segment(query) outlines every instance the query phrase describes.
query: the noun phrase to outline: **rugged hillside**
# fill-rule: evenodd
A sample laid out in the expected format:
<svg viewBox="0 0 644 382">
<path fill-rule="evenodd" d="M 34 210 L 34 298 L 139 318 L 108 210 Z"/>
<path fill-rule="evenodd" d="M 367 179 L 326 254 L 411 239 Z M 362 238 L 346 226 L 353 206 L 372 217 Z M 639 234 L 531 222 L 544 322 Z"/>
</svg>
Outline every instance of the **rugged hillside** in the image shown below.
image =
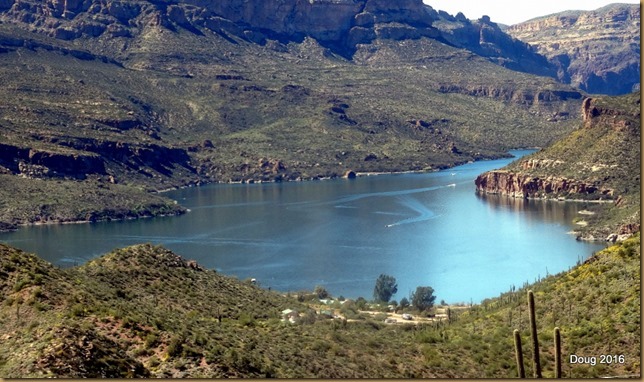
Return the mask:
<svg viewBox="0 0 644 382">
<path fill-rule="evenodd" d="M 349 59 L 362 45 L 383 39 L 406 40 L 427 37 L 450 43 L 487 57 L 494 57 L 498 64 L 511 63 L 521 68 L 519 61 L 529 62 L 532 69 L 542 71 L 543 57 L 531 53 L 528 46 L 509 37 L 487 19 L 472 23 L 463 17 L 456 18 L 427 6 L 420 0 L 407 0 L 392 2 L 381 0 L 327 0 L 317 1 L 285 0 L 274 2 L 247 1 L 242 3 L 229 1 L 212 2 L 199 0 L 131 1 L 57 1 L 5 0 L 0 9 L 6 9 L 1 19 L 19 25 L 30 24 L 32 30 L 60 39 L 73 41 L 86 37 L 94 37 L 104 41 L 119 37 L 130 37 L 138 35 L 149 25 L 157 25 L 171 29 L 182 28 L 198 34 L 208 31 L 261 44 L 273 39 L 282 43 L 301 42 L 307 37 L 314 39 L 323 46 Z M 440 30 L 434 25 L 438 21 L 453 23 L 459 26 Z M 120 40 L 115 46 L 122 45 Z"/>
<path fill-rule="evenodd" d="M 334 309 L 342 318 L 330 318 L 311 304 L 320 302 L 310 295 L 285 296 L 217 274 L 160 247 L 141 245 L 120 249 L 77 268 L 60 270 L 31 254 L 0 244 L 0 376 L 9 378 L 24 377 L 160 377 L 393 378 L 506 378 L 516 376 L 512 330 L 520 328 L 524 341 L 526 371 L 531 374 L 525 295 L 527 288 L 535 290 L 542 364 L 545 377 L 553 376 L 552 328 L 561 326 L 565 361 L 569 354 L 585 355 L 618 354 L 625 356 L 621 363 L 572 365 L 564 361 L 563 372 L 568 378 L 640 375 L 640 235 L 600 252 L 569 272 L 549 277 L 535 284 L 521 287 L 468 309 L 454 306 L 449 321 L 421 324 L 383 324 L 385 313 L 364 314 L 358 310 L 367 308 L 353 300 L 323 309 Z M 288 308 L 301 312 L 295 324 L 281 321 L 282 311 Z"/>
<path fill-rule="evenodd" d="M 579 92 L 554 80 L 513 71 L 496 64 L 508 49 L 494 49 L 493 55 L 479 56 L 480 47 L 471 51 L 452 46 L 432 24 L 441 16 L 421 2 L 345 1 L 214 2 L 196 1 L 56 1 L 0 0 L 0 99 L 0 177 L 12 187 L 0 189 L 0 219 L 4 228 L 29 223 L 145 216 L 181 212 L 171 201 L 149 197 L 148 192 L 208 182 L 298 180 L 340 176 L 347 171 L 381 171 L 430 170 L 475 160 L 503 156 L 509 147 L 544 146 L 570 131 L 583 97 Z M 58 194 L 64 190 L 97 188 L 82 205 Z M 113 202 L 119 199 L 124 211 L 116 211 Z M 25 195 L 20 206 L 11 195 Z"/>
<path fill-rule="evenodd" d="M 616 95 L 629 93 L 640 88 L 640 5 L 632 4 L 612 4 L 594 11 L 569 11 L 542 17 L 511 26 L 505 31 L 510 35 L 535 47 L 539 53 L 547 57 L 558 69 L 558 77 L 562 82 L 570 84 L 589 93 Z"/>
<path fill-rule="evenodd" d="M 293 297 L 287 297 L 209 271 L 162 248 L 142 245 L 116 251 L 76 269 L 61 271 L 43 262 L 36 257 L 5 246 L 0 246 L 0 296 L 2 300 L 0 322 L 0 375 L 4 377 L 199 377 L 203 378 L 226 377 L 390 377 L 410 375 L 435 375 L 422 364 L 422 355 L 409 336 L 399 337 L 395 331 L 379 332 L 385 326 L 380 322 L 350 322 L 327 319 Z M 281 312 L 288 308 L 301 312 L 300 324 L 281 322 Z M 389 362 L 382 362 L 385 351 Z"/>
<path fill-rule="evenodd" d="M 597 239 L 603 239 L 612 233 L 618 235 L 630 233 L 639 229 L 640 183 L 640 158 L 641 130 L 640 93 L 636 92 L 627 96 L 592 98 L 585 99 L 582 108 L 583 119 L 578 129 L 553 145 L 513 163 L 503 170 L 489 172 L 481 175 L 476 180 L 477 191 L 525 198 L 572 199 L 608 202 L 611 208 L 600 209 L 599 216 L 590 215 L 590 222 Z M 586 237 L 593 237 L 586 232 Z M 600 207 L 594 205 L 593 210 Z M 616 237 L 611 235 L 611 241 Z"/>
<path fill-rule="evenodd" d="M 439 29 L 443 38 L 454 46 L 466 49 L 487 58 L 492 62 L 514 70 L 545 76 L 557 77 L 557 69 L 546 57 L 538 53 L 535 48 L 509 35 L 497 24 L 493 22 L 486 16 L 478 20 L 469 20 L 460 12 L 455 17 L 439 10 L 437 19 L 432 25 Z"/>
</svg>

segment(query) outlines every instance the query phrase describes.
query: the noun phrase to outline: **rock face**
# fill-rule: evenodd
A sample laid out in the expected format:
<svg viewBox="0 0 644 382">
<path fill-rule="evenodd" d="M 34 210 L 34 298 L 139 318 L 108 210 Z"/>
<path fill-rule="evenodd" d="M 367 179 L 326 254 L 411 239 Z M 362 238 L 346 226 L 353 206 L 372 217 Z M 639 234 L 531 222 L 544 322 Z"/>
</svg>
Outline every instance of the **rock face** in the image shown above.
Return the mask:
<svg viewBox="0 0 644 382">
<path fill-rule="evenodd" d="M 79 141 L 61 142 L 66 146 L 87 153 L 83 156 L 76 152 L 69 154 L 29 148 L 23 148 L 6 144 L 0 144 L 0 166 L 1 172 L 11 173 L 31 178 L 61 178 L 84 179 L 90 175 L 104 176 L 109 173 L 106 163 L 110 162 L 111 166 L 123 166 L 138 172 L 152 170 L 167 175 L 177 168 L 182 168 L 190 172 L 196 171 L 190 166 L 190 158 L 185 150 L 171 148 L 155 145 L 134 145 L 123 143 L 88 139 L 83 142 Z"/>
<path fill-rule="evenodd" d="M 107 173 L 103 162 L 99 156 L 89 154 L 85 155 L 56 153 L 26 148 L 22 148 L 11 145 L 4 144 L 0 144 L 0 166 L 5 168 L 9 172 L 29 177 L 41 178 L 46 177 L 62 177 L 83 178 L 90 174 L 98 174 L 103 175 Z"/>
<path fill-rule="evenodd" d="M 548 177 L 544 178 L 536 177 L 526 174 L 516 173 L 504 171 L 491 171 L 483 174 L 477 177 L 475 181 L 477 191 L 492 194 L 499 194 L 519 198 L 544 198 L 556 196 L 561 197 L 565 195 L 575 195 L 582 196 L 584 195 L 599 194 L 605 197 L 612 197 L 614 192 L 610 189 L 601 187 L 599 182 L 589 184 L 585 182 L 558 177 Z"/>
<path fill-rule="evenodd" d="M 555 101 L 578 100 L 583 97 L 581 93 L 576 91 L 546 90 L 542 90 L 535 92 L 523 90 L 518 90 L 512 87 L 505 87 L 501 84 L 492 86 L 470 85 L 472 84 L 464 85 L 452 83 L 439 85 L 439 91 L 443 93 L 457 93 L 479 97 L 487 97 L 501 99 L 524 105 L 529 105 L 541 103 L 545 103 Z"/>
<path fill-rule="evenodd" d="M 84 37 L 130 37 L 139 33 L 147 26 L 179 27 L 196 32 L 202 27 L 217 33 L 228 34 L 251 41 L 263 44 L 268 38 L 282 42 L 293 41 L 301 42 L 305 37 L 310 37 L 344 55 L 350 55 L 355 49 L 356 44 L 368 43 L 377 38 L 390 39 L 403 39 L 440 36 L 438 31 L 431 26 L 434 20 L 430 7 L 423 4 L 422 0 L 406 0 L 394 2 L 379 0 L 320 0 L 236 1 L 207 1 L 203 0 L 167 1 L 146 1 L 134 2 L 114 0 L 105 1 L 79 0 L 66 1 L 56 0 L 39 1 L 25 0 L 1 0 L 0 5 L 0 20 L 16 23 L 28 23 L 34 25 L 34 29 L 62 40 L 72 40 Z"/>
<path fill-rule="evenodd" d="M 433 25 L 440 30 L 442 35 L 447 42 L 457 47 L 463 48 L 490 59 L 491 61 L 510 69 L 539 75 L 556 77 L 556 68 L 545 57 L 539 54 L 535 48 L 507 34 L 495 23 L 491 21 L 489 17 L 485 16 L 478 20 L 474 21 L 469 20 L 461 14 L 454 17 L 440 10 L 436 15 L 437 20 Z"/>
<path fill-rule="evenodd" d="M 62 40 L 74 40 L 84 37 L 99 37 L 116 38 L 137 36 L 148 26 L 161 26 L 171 29 L 181 28 L 198 33 L 202 29 L 262 44 L 269 40 L 302 42 L 306 37 L 313 38 L 322 45 L 345 57 L 350 57 L 361 44 L 368 44 L 376 40 L 403 40 L 429 37 L 489 58 L 493 62 L 508 68 L 534 74 L 555 77 L 556 69 L 528 45 L 509 36 L 487 17 L 474 22 L 462 17 L 453 17 L 444 12 L 438 12 L 419 0 L 386 1 L 382 0 L 329 0 L 227 1 L 185 0 L 132 2 L 117 0 L 49 0 L 45 1 L 23 0 L 0 0 L 0 21 L 12 23 L 29 23 L 32 29 Z"/>
<path fill-rule="evenodd" d="M 560 81 L 571 84 L 587 92 L 613 95 L 626 94 L 638 89 L 640 85 L 640 4 L 613 4 L 593 11 L 569 11 L 535 19 L 511 26 L 507 30 L 508 34 L 535 47 L 537 52 L 547 57 L 557 69 L 557 76 Z"/>
</svg>

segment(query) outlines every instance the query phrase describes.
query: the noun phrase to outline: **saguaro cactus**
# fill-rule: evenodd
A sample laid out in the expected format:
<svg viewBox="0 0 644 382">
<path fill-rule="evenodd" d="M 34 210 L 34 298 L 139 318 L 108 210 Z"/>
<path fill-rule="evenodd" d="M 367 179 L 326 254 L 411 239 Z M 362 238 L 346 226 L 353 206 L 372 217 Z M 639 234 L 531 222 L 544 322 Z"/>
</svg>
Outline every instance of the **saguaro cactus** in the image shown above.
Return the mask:
<svg viewBox="0 0 644 382">
<path fill-rule="evenodd" d="M 523 357 L 521 339 L 519 330 L 515 328 L 514 332 L 514 336 L 515 350 L 517 366 L 518 374 L 518 378 L 525 378 L 525 370 L 523 362 Z"/>
<path fill-rule="evenodd" d="M 542 378 L 541 365 L 540 366 L 539 349 L 536 324 L 535 310 L 534 295 L 531 289 L 528 292 L 528 298 L 529 314 L 531 334 L 533 351 L 533 358 L 534 378 Z"/>
<path fill-rule="evenodd" d="M 532 343 L 532 351 L 534 378 L 542 378 L 542 373 L 539 354 L 539 347 L 537 334 L 535 308 L 534 295 L 531 289 L 528 293 L 528 312 Z M 554 332 L 555 360 L 555 378 L 562 378 L 562 361 L 561 338 L 559 327 L 555 327 Z M 520 332 L 517 328 L 514 331 L 514 338 L 516 359 L 519 378 L 525 378 L 525 373 L 521 343 Z"/>
<path fill-rule="evenodd" d="M 555 357 L 555 378 L 562 378 L 562 363 L 561 340 L 560 331 L 559 327 L 555 327 L 554 332 Z"/>
</svg>

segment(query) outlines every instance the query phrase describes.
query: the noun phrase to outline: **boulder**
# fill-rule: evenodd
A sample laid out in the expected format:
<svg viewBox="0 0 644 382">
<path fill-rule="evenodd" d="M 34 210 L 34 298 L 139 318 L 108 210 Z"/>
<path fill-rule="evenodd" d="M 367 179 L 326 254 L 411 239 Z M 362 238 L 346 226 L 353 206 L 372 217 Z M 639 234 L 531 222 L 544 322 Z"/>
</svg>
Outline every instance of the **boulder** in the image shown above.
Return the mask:
<svg viewBox="0 0 644 382">
<path fill-rule="evenodd" d="M 351 170 L 347 170 L 343 176 L 343 178 L 350 179 L 354 179 L 356 178 L 356 174 L 355 172 Z"/>
</svg>

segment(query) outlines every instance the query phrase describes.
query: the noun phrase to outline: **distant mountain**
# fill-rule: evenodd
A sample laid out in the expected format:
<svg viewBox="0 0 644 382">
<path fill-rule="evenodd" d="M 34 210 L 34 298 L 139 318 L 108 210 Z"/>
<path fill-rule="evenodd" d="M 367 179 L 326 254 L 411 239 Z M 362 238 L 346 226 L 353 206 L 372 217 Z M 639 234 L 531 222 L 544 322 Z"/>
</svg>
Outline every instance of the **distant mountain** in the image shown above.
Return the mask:
<svg viewBox="0 0 644 382">
<path fill-rule="evenodd" d="M 158 25 L 173 30 L 181 28 L 202 36 L 204 30 L 236 38 L 263 44 L 272 39 L 281 43 L 301 42 L 307 37 L 315 39 L 319 44 L 344 57 L 351 58 L 362 45 L 385 39 L 401 41 L 426 37 L 449 43 L 472 51 L 482 56 L 494 58 L 496 62 L 517 69 L 525 65 L 541 74 L 550 70 L 542 67 L 544 59 L 533 53 L 527 45 L 512 39 L 487 19 L 471 22 L 461 15 L 455 18 L 442 11 L 436 11 L 419 0 L 403 0 L 394 2 L 383 0 L 326 0 L 308 1 L 296 0 L 235 2 L 231 1 L 176 0 L 162 1 L 110 1 L 106 2 L 86 0 L 64 1 L 3 0 L 0 7 L 4 11 L 0 19 L 20 25 L 29 24 L 29 29 L 60 39 L 72 41 L 88 37 L 104 40 L 116 37 L 133 37 L 139 35 L 147 26 Z M 454 24 L 445 29 L 445 22 Z"/>
<path fill-rule="evenodd" d="M 510 35 L 535 47 L 539 53 L 547 57 L 557 67 L 559 79 L 589 93 L 616 95 L 629 93 L 640 88 L 640 4 L 612 4 L 593 11 L 568 11 L 538 18 L 511 26 L 505 31 Z"/>
<path fill-rule="evenodd" d="M 640 91 L 625 96 L 590 98 L 585 99 L 582 108 L 582 120 L 578 129 L 554 144 L 529 156 L 521 158 L 503 169 L 482 174 L 476 180 L 477 191 L 523 198 L 538 198 L 568 200 L 586 200 L 585 206 L 593 213 L 580 217 L 579 237 L 600 240 L 608 239 L 613 241 L 621 235 L 625 237 L 640 229 L 640 204 L 641 186 L 640 169 L 641 132 Z M 592 203 L 599 201 L 608 202 L 601 204 Z"/>
<path fill-rule="evenodd" d="M 380 0 L 272 1 L 183 1 L 1 0 L 0 5 L 0 113 L 0 182 L 8 186 L 0 188 L 0 227 L 14 227 L 18 224 L 83 220 L 87 221 L 182 212 L 169 202 L 147 197 L 145 192 L 210 182 L 302 180 L 341 176 L 347 172 L 434 170 L 474 160 L 505 156 L 507 148 L 546 145 L 571 130 L 583 97 L 581 93 L 550 78 L 527 73 L 542 66 L 543 57 L 526 51 L 526 44 L 511 39 L 488 21 L 449 20 L 419 0 L 392 2 Z M 451 34 L 436 27 L 449 24 L 457 28 Z M 74 204 L 79 194 L 89 196 Z M 49 194 L 68 196 L 50 199 Z M 15 194 L 26 195 L 18 202 Z"/>
<path fill-rule="evenodd" d="M 454 16 L 438 10 L 436 20 L 432 25 L 441 31 L 441 36 L 453 46 L 465 49 L 487 58 L 492 62 L 511 69 L 543 76 L 556 77 L 556 67 L 552 64 L 533 47 L 507 34 L 505 30 L 507 26 L 497 24 L 491 21 L 489 17 L 485 16 L 477 20 L 469 20 L 461 13 Z"/>
</svg>

